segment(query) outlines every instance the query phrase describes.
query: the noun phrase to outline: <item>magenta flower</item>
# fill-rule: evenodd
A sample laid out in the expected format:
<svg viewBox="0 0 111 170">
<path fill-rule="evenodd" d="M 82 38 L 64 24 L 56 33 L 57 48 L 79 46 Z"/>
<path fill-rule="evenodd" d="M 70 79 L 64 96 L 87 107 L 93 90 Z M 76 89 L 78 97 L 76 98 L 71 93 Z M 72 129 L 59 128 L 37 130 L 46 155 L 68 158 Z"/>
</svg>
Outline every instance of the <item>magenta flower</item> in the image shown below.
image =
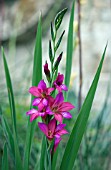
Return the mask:
<svg viewBox="0 0 111 170">
<path fill-rule="evenodd" d="M 53 118 L 49 123 L 48 125 L 44 123 L 40 123 L 39 121 L 38 125 L 42 132 L 46 135 L 47 139 L 51 141 L 51 140 L 55 138 L 54 150 L 56 150 L 56 149 L 58 145 L 62 139 L 61 140 L 61 136 L 68 133 L 68 131 L 63 128 L 67 125 L 65 124 L 60 124 L 56 125 L 56 120 Z"/>
<path fill-rule="evenodd" d="M 38 107 L 41 111 L 44 107 L 45 106 L 49 105 L 48 104 L 48 98 L 50 94 L 54 89 L 55 88 L 47 88 L 46 86 L 46 82 L 45 84 L 44 80 L 41 80 L 38 85 L 37 87 L 33 86 L 29 89 L 29 91 L 32 95 L 38 97 L 34 99 L 32 103 L 33 106 L 38 106 Z"/>
<path fill-rule="evenodd" d="M 60 93 L 58 93 L 55 99 L 50 96 L 49 101 L 49 105 L 48 109 L 45 110 L 47 110 L 47 114 L 54 115 L 55 119 L 61 123 L 62 123 L 63 118 L 69 119 L 73 117 L 72 116 L 68 111 L 73 109 L 75 106 L 74 107 L 71 103 L 67 102 L 63 102 L 64 100 L 64 98 L 62 92 Z"/>
<path fill-rule="evenodd" d="M 58 74 L 58 75 L 56 79 L 53 84 L 54 86 L 58 91 L 59 92 L 63 91 L 61 90 L 67 91 L 68 89 L 66 85 L 64 83 L 63 85 L 64 75 L 59 73 Z"/>
<path fill-rule="evenodd" d="M 45 109 L 44 109 L 41 111 L 39 111 L 33 108 L 34 109 L 32 109 L 27 112 L 26 111 L 26 115 L 29 115 L 30 117 L 30 122 L 32 122 L 32 121 L 40 116 L 44 119 L 47 115 Z"/>
</svg>

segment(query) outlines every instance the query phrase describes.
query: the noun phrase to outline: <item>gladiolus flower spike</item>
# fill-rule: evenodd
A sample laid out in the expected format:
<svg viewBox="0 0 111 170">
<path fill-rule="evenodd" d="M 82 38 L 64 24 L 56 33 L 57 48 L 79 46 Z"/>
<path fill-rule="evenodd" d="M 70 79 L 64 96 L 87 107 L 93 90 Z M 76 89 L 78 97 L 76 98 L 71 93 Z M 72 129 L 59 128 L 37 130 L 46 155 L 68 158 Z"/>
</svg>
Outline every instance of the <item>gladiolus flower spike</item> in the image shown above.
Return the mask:
<svg viewBox="0 0 111 170">
<path fill-rule="evenodd" d="M 67 125 L 62 123 L 64 118 L 67 119 L 71 119 L 72 117 L 71 113 L 69 111 L 73 109 L 74 107 L 71 103 L 67 102 L 64 102 L 64 97 L 62 91 L 68 91 L 68 90 L 67 86 L 63 83 L 64 79 L 64 75 L 59 73 L 58 72 L 58 68 L 60 64 L 62 58 L 63 52 L 61 52 L 59 56 L 56 59 L 56 52 L 58 48 L 60 45 L 64 32 L 63 33 L 61 37 L 60 37 L 58 42 L 56 38 L 57 33 L 57 29 L 55 32 L 52 23 L 51 26 L 51 41 L 49 41 L 49 54 L 50 64 L 51 68 L 50 69 L 47 60 L 44 66 L 44 72 L 48 82 L 49 86 L 48 88 L 44 80 L 41 80 L 38 85 L 39 86 L 34 86 L 30 87 L 29 92 L 30 93 L 35 97 L 33 101 L 32 102 L 32 109 L 27 112 L 26 115 L 30 116 L 30 122 L 31 122 L 39 117 L 41 117 L 43 122 L 39 122 L 38 125 L 40 129 L 45 135 L 47 139 L 48 144 L 47 147 L 51 147 L 52 151 L 51 154 L 53 155 L 54 152 L 58 146 L 58 145 L 62 139 L 61 136 L 65 134 L 68 134 L 68 131 L 63 128 Z M 60 13 L 58 22 L 60 22 L 59 25 L 62 21 L 60 16 L 64 13 Z M 55 97 L 55 93 L 57 89 L 57 94 Z"/>
<path fill-rule="evenodd" d="M 38 108 L 33 108 L 26 113 L 26 114 L 30 116 L 30 122 L 39 117 L 41 117 L 44 122 L 45 123 L 40 123 L 39 121 L 38 125 L 40 129 L 46 136 L 48 140 L 48 141 L 52 141 L 54 138 L 54 152 L 62 139 L 61 136 L 68 133 L 64 128 L 66 125 L 67 124 L 62 124 L 64 118 L 69 119 L 73 118 L 72 117 L 71 113 L 69 111 L 73 109 L 74 107 L 71 103 L 67 102 L 64 102 L 64 99 L 62 91 L 63 90 L 67 91 L 68 89 L 63 83 L 64 78 L 63 74 L 61 74 L 59 73 L 56 79 L 53 83 L 52 87 L 47 87 L 45 82 L 42 79 L 39 83 L 37 87 L 34 86 L 29 89 L 29 91 L 32 95 L 36 97 L 32 102 L 32 105 L 37 107 Z M 55 98 L 51 96 L 52 92 L 55 90 L 53 89 L 57 89 L 58 93 Z M 46 121 L 49 120 L 48 122 Z"/>
</svg>

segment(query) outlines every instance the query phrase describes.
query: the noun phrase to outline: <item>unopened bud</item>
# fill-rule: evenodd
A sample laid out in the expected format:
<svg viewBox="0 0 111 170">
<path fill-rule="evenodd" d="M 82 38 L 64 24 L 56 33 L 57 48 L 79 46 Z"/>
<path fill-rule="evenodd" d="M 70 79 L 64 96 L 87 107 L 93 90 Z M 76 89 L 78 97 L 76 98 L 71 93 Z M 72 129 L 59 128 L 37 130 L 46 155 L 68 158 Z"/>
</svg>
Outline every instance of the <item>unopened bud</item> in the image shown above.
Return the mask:
<svg viewBox="0 0 111 170">
<path fill-rule="evenodd" d="M 48 81 L 50 81 L 50 70 L 48 69 L 48 65 L 47 60 L 44 66 L 44 72 Z"/>
<path fill-rule="evenodd" d="M 54 66 L 54 71 L 57 69 L 60 62 L 61 61 L 63 52 L 62 52 L 57 59 Z"/>
</svg>

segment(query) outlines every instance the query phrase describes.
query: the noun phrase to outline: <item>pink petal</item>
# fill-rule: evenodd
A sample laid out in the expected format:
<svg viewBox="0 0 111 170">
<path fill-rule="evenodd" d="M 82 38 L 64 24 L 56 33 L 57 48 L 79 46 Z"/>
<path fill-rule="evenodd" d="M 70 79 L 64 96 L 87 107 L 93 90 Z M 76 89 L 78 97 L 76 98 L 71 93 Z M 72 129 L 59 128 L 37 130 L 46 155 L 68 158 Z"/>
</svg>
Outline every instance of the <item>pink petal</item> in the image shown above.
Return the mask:
<svg viewBox="0 0 111 170">
<path fill-rule="evenodd" d="M 57 138 L 55 139 L 54 148 L 54 152 L 55 152 L 57 147 L 62 139 L 63 138 Z"/>
<path fill-rule="evenodd" d="M 57 133 L 56 132 L 54 136 L 57 138 L 60 138 L 61 135 Z"/>
<path fill-rule="evenodd" d="M 50 95 L 51 92 L 54 91 L 54 88 L 47 88 L 47 95 Z"/>
<path fill-rule="evenodd" d="M 38 125 L 41 131 L 47 136 L 48 136 L 48 128 L 46 124 L 44 123 L 42 123 L 38 122 Z"/>
<path fill-rule="evenodd" d="M 46 109 L 46 113 L 50 115 L 53 115 L 53 113 L 50 108 L 51 107 L 47 107 Z"/>
<path fill-rule="evenodd" d="M 68 112 L 63 112 L 60 114 L 62 114 L 64 118 L 71 119 L 72 117 L 72 115 Z"/>
<path fill-rule="evenodd" d="M 61 114 L 54 114 L 55 119 L 61 123 L 62 123 L 63 118 Z"/>
<path fill-rule="evenodd" d="M 46 114 L 46 112 L 39 112 L 39 116 L 44 117 Z"/>
<path fill-rule="evenodd" d="M 58 138 L 63 135 L 66 134 L 68 134 L 68 131 L 64 129 L 61 130 L 57 132 L 56 132 L 54 136 L 57 138 Z"/>
<path fill-rule="evenodd" d="M 56 96 L 54 104 L 58 104 L 63 102 L 64 99 L 63 94 L 61 91 L 58 95 L 57 93 L 57 96 Z"/>
<path fill-rule="evenodd" d="M 56 128 L 55 132 L 62 130 L 66 125 L 67 124 L 58 124 Z"/>
<path fill-rule="evenodd" d="M 60 88 L 57 84 L 56 88 L 60 94 L 60 92 L 62 92 L 61 86 Z"/>
<path fill-rule="evenodd" d="M 32 103 L 33 106 L 39 106 L 37 105 L 41 102 L 41 98 L 35 98 Z"/>
<path fill-rule="evenodd" d="M 25 113 L 28 115 L 34 114 L 38 114 L 38 111 L 37 110 L 33 108 L 34 109 L 32 109 Z"/>
<path fill-rule="evenodd" d="M 34 119 L 38 118 L 39 114 L 38 113 L 36 114 L 37 113 L 33 114 L 30 116 L 30 121 L 31 123 Z"/>
<path fill-rule="evenodd" d="M 64 84 L 63 84 L 60 86 L 62 90 L 67 91 L 68 91 L 68 89 L 66 85 Z"/>
<path fill-rule="evenodd" d="M 55 100 L 52 96 L 50 96 L 48 97 L 49 103 L 49 105 L 52 106 Z"/>
<path fill-rule="evenodd" d="M 29 92 L 33 95 L 37 97 L 40 97 L 41 95 L 41 94 L 38 89 L 37 87 L 33 86 L 34 87 L 30 87 Z"/>
<path fill-rule="evenodd" d="M 48 130 L 51 130 L 53 135 L 54 132 L 56 127 L 56 120 L 54 118 L 49 122 L 48 126 Z"/>
<path fill-rule="evenodd" d="M 46 82 L 45 84 L 44 80 L 41 80 L 38 85 L 38 88 L 43 90 L 44 91 L 47 87 L 46 86 Z"/>
<path fill-rule="evenodd" d="M 56 80 L 56 81 L 60 83 L 58 84 L 62 84 L 62 83 L 64 79 L 64 75 L 59 73 L 58 72 L 58 76 Z"/>
<path fill-rule="evenodd" d="M 64 112 L 65 111 L 71 110 L 76 107 L 72 105 L 72 104 L 68 102 L 64 102 L 60 105 L 59 109 Z"/>
<path fill-rule="evenodd" d="M 40 110 L 41 112 L 44 108 L 44 106 L 42 102 L 41 101 L 38 105 L 39 112 Z"/>
<path fill-rule="evenodd" d="M 48 100 L 44 98 L 42 101 L 42 102 L 44 106 L 47 106 L 48 102 Z"/>
</svg>

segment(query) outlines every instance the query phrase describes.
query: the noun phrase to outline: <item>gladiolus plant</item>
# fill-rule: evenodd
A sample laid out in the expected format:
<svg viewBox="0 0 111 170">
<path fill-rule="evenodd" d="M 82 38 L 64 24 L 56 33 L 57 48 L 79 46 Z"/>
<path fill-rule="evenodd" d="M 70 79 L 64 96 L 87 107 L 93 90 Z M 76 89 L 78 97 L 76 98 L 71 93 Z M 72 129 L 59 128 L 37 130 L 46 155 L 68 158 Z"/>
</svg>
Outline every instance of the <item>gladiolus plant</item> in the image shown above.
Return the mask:
<svg viewBox="0 0 111 170">
<path fill-rule="evenodd" d="M 25 114 L 28 120 L 26 135 L 26 139 L 24 143 L 23 152 L 23 156 L 21 155 L 16 121 L 18 121 L 16 118 L 16 111 L 13 91 L 11 79 L 3 47 L 2 49 L 2 53 L 5 73 L 11 114 L 12 118 L 12 128 L 10 128 L 9 124 L 1 110 L 2 110 L 0 105 L 0 116 L 2 124 L 3 131 L 6 141 L 4 145 L 2 161 L 2 170 L 8 170 L 9 160 L 8 161 L 9 155 L 12 157 L 14 169 L 19 170 L 29 170 L 30 165 L 31 153 L 32 146 L 34 133 L 38 127 L 43 135 L 41 146 L 40 160 L 36 162 L 35 160 L 34 170 L 56 170 L 57 158 L 61 152 L 58 148 L 60 143 L 62 143 L 63 135 L 68 135 L 68 139 L 63 155 L 61 155 L 61 161 L 59 167 L 60 170 L 72 170 L 74 165 L 75 161 L 86 127 L 95 94 L 99 79 L 105 55 L 107 44 L 104 51 L 96 73 L 93 81 L 79 113 L 70 133 L 67 129 L 68 125 L 64 122 L 67 118 L 68 121 L 73 118 L 73 113 L 75 106 L 69 102 L 67 97 L 71 72 L 73 52 L 73 48 L 74 40 L 73 32 L 74 10 L 75 0 L 73 0 L 69 24 L 68 36 L 67 41 L 66 64 L 66 69 L 65 74 L 61 73 L 59 69 L 63 56 L 63 51 L 57 56 L 57 51 L 61 44 L 65 31 L 63 31 L 59 38 L 58 31 L 62 23 L 62 21 L 67 10 L 66 8 L 59 12 L 56 16 L 54 22 L 51 23 L 51 38 L 49 41 L 49 60 L 42 64 L 42 22 L 40 17 L 38 24 L 37 31 L 35 47 L 32 80 L 32 87 L 29 86 L 29 92 L 31 96 L 31 104 L 30 109 L 27 109 Z M 43 67 L 45 78 L 42 77 L 42 67 Z"/>
</svg>

